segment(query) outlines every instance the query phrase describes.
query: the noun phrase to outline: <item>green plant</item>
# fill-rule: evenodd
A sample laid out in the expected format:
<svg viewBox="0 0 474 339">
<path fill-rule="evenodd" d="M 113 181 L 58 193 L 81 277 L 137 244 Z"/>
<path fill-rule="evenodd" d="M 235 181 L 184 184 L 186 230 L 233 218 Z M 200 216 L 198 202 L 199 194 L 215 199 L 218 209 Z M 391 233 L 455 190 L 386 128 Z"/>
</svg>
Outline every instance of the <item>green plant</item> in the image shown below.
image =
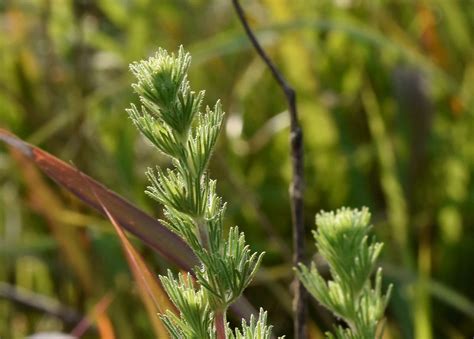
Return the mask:
<svg viewBox="0 0 474 339">
<path fill-rule="evenodd" d="M 192 57 L 181 48 L 176 56 L 162 49 L 149 59 L 134 63 L 130 67 L 137 80 L 132 86 L 140 98 L 141 110 L 134 105 L 127 110 L 134 123 L 146 138 L 172 161 L 173 169 L 148 170 L 147 175 L 151 184 L 145 192 L 164 205 L 165 225 L 183 239 L 191 248 L 200 262 L 193 271 L 197 281 L 196 286 L 190 274 L 180 274 L 177 280 L 169 270 L 167 276 L 160 276 L 164 289 L 179 311 L 177 315 L 169 310 L 160 315 L 172 338 L 219 338 L 234 337 L 226 321 L 226 310 L 242 293 L 254 276 L 264 254 L 252 252 L 246 243 L 244 235 L 237 227 L 232 227 L 225 238 L 224 231 L 225 204 L 216 193 L 216 182 L 208 176 L 207 167 L 221 127 L 223 114 L 219 100 L 212 110 L 206 106 L 206 113 L 199 112 L 205 91 L 195 92 L 190 89 L 187 73 Z M 242 332 L 236 330 L 235 338 L 253 338 L 253 333 L 258 332 L 264 337 L 270 337 L 271 327 L 266 326 L 266 316 L 262 310 L 257 321 L 253 318 L 249 324 L 242 322 Z"/>
<path fill-rule="evenodd" d="M 251 318 L 249 325 L 243 320 L 242 331 L 231 332 L 226 321 L 227 309 L 242 293 L 254 276 L 264 254 L 252 252 L 245 242 L 244 234 L 236 227 L 231 228 L 227 237 L 223 236 L 225 205 L 216 193 L 216 181 L 209 179 L 207 167 L 221 127 L 223 116 L 220 102 L 215 103 L 213 110 L 206 106 L 206 113 L 199 112 L 204 96 L 203 90 L 197 93 L 190 90 L 187 73 L 192 58 L 181 47 L 177 56 L 161 49 L 150 59 L 131 64 L 131 70 L 139 82 L 132 85 L 139 96 L 142 106 L 140 111 L 134 104 L 127 110 L 134 123 L 146 138 L 163 153 L 171 158 L 174 168 L 165 171 L 160 168 L 146 172 L 151 184 L 146 193 L 164 205 L 165 225 L 183 239 L 191 248 L 200 262 L 193 270 L 198 284 L 196 286 L 190 273 L 178 275 L 177 280 L 170 270 L 166 276 L 160 276 L 163 287 L 180 314 L 167 310 L 160 315 L 172 338 L 240 338 L 271 337 L 271 327 L 266 326 L 266 314 L 261 310 L 258 320 Z M 340 209 L 336 214 L 323 212 L 317 215 L 316 222 L 318 229 L 314 234 L 321 255 L 327 260 L 333 280 L 326 283 L 313 264 L 310 269 L 300 263 L 297 274 L 310 293 L 326 307 L 348 324 L 349 328 L 337 327 L 336 338 L 377 338 L 378 323 L 382 317 L 390 295 L 391 286 L 384 297 L 381 292 L 381 269 L 377 271 L 374 289 L 369 279 L 382 248 L 382 243 L 368 242 L 369 223 L 370 215 L 367 209 L 359 210 Z"/>
<path fill-rule="evenodd" d="M 0 139 L 15 147 L 33 160 L 53 178 L 77 195 L 107 215 L 117 230 L 136 278 L 144 295 L 153 299 L 149 306 L 159 308 L 164 325 L 173 338 L 270 338 L 272 327 L 266 324 L 267 315 L 262 309 L 257 320 L 253 315 L 248 322 L 242 321 L 242 329 L 231 330 L 226 320 L 227 309 L 249 284 L 259 266 L 263 253 L 253 253 L 246 244 L 244 236 L 236 227 L 230 229 L 228 237 L 224 237 L 223 226 L 225 205 L 215 192 L 216 184 L 207 174 L 207 165 L 219 133 L 223 115 L 218 101 L 212 110 L 207 108 L 205 114 L 198 112 L 205 93 L 191 92 L 186 73 L 190 63 L 190 57 L 181 47 L 177 56 L 160 49 L 153 58 L 132 64 L 131 68 L 138 81 L 134 86 L 143 106 L 140 111 L 133 105 L 128 111 L 136 126 L 159 150 L 171 158 L 174 169 L 147 171 L 151 184 L 146 192 L 165 206 L 166 228 L 159 223 L 150 223 L 146 216 L 96 182 L 50 155 L 1 130 Z M 377 271 L 374 287 L 369 279 L 383 244 L 368 241 L 370 215 L 367 209 L 359 210 L 341 209 L 336 214 L 323 212 L 316 217 L 318 231 L 314 233 L 318 248 L 328 263 L 333 280 L 326 283 L 313 264 L 311 270 L 300 264 L 297 275 L 312 294 L 324 305 L 347 323 L 348 328 L 338 327 L 335 335 L 327 334 L 331 338 L 378 338 L 382 332 L 379 325 L 390 295 L 391 285 L 385 296 L 381 291 L 381 270 Z M 177 280 L 170 271 L 160 279 L 167 294 L 180 313 L 174 313 L 173 305 L 160 301 L 161 290 L 138 254 L 127 240 L 121 228 L 128 228 L 145 241 L 149 241 L 150 227 L 163 229 L 151 234 L 160 241 L 150 243 L 161 253 L 170 255 L 163 243 L 164 237 L 176 245 L 176 240 L 169 237 L 173 232 L 186 242 L 200 261 L 193 269 L 197 284 L 190 273 L 179 274 Z M 187 254 L 176 257 L 181 264 L 195 261 Z M 110 211 L 107 205 L 114 206 L 115 211 Z M 144 221 L 144 227 L 136 227 Z M 183 249 L 188 247 L 180 241 Z"/>
<path fill-rule="evenodd" d="M 310 269 L 301 263 L 296 273 L 307 289 L 319 302 L 347 324 L 348 328 L 336 327 L 335 335 L 327 333 L 328 338 L 352 338 L 356 339 L 381 338 L 382 330 L 379 325 L 390 297 L 392 286 L 390 285 L 385 295 L 382 294 L 382 271 L 379 267 L 376 274 L 374 287 L 369 278 L 375 267 L 376 261 L 382 249 L 383 244 L 369 239 L 368 234 L 371 228 L 369 224 L 370 214 L 366 208 L 360 210 L 343 208 L 335 212 L 321 212 L 316 217 L 317 230 L 313 232 L 316 244 L 322 257 L 327 261 L 332 280 L 326 282 L 313 262 Z"/>
</svg>

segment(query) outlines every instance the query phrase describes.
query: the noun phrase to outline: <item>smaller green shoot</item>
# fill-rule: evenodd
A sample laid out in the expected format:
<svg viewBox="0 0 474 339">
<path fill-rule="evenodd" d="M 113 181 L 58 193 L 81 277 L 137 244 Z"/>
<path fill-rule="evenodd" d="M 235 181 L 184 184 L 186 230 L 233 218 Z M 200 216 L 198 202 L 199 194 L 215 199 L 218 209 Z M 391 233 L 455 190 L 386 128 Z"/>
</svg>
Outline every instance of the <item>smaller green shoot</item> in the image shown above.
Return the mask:
<svg viewBox="0 0 474 339">
<path fill-rule="evenodd" d="M 309 269 L 301 263 L 296 272 L 307 289 L 321 304 L 346 323 L 347 327 L 337 326 L 334 334 L 326 332 L 327 338 L 348 338 L 357 339 L 380 338 L 383 331 L 381 324 L 388 301 L 390 297 L 392 286 L 388 286 L 388 290 L 383 296 L 382 289 L 382 269 L 378 269 L 375 275 L 375 282 L 372 284 L 370 277 L 375 267 L 377 259 L 382 249 L 383 244 L 369 238 L 368 234 L 371 228 L 370 223 L 370 214 L 366 208 L 360 210 L 343 208 L 335 212 L 321 212 L 316 217 L 317 230 L 312 232 L 319 252 L 328 264 L 332 280 L 326 281 L 318 271 L 314 262 Z"/>
<path fill-rule="evenodd" d="M 267 312 L 261 308 L 260 310 L 258 319 L 256 320 L 254 316 L 251 316 L 249 324 L 248 325 L 244 319 L 242 322 L 242 331 L 235 329 L 235 335 L 232 331 L 228 330 L 227 337 L 230 339 L 272 339 L 272 326 L 267 326 Z M 278 337 L 278 339 L 284 339 L 284 337 Z"/>
</svg>

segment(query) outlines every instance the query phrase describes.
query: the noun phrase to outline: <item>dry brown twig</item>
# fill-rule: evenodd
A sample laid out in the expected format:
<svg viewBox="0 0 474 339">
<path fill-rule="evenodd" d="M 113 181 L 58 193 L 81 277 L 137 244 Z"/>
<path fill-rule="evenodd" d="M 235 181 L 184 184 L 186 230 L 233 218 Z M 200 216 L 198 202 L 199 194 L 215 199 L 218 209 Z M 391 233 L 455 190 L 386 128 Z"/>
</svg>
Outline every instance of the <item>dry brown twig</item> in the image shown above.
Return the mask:
<svg viewBox="0 0 474 339">
<path fill-rule="evenodd" d="M 304 226 L 303 201 L 304 180 L 303 154 L 303 139 L 302 130 L 298 118 L 298 113 L 296 103 L 296 93 L 260 45 L 255 35 L 251 29 L 246 18 L 243 10 L 238 0 L 233 0 L 233 5 L 247 35 L 256 51 L 270 70 L 273 76 L 282 89 L 288 102 L 288 109 L 290 116 L 290 131 L 291 153 L 293 174 L 290 189 L 293 226 L 293 264 L 295 267 L 304 260 L 304 237 L 305 233 Z M 294 316 L 294 337 L 298 339 L 302 339 L 307 337 L 306 323 L 306 315 L 307 311 L 306 300 L 306 290 L 300 281 L 295 277 L 293 282 L 294 290 L 294 298 L 293 302 Z"/>
</svg>

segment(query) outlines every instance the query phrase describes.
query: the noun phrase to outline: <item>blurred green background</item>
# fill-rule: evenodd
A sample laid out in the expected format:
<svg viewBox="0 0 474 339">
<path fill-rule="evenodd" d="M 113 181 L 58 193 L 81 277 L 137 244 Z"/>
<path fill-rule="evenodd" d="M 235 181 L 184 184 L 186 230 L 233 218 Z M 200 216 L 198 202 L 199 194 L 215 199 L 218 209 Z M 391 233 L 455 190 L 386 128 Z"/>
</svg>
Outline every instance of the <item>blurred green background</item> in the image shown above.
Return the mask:
<svg viewBox="0 0 474 339">
<path fill-rule="evenodd" d="M 369 206 L 373 216 L 374 232 L 386 245 L 380 262 L 384 269 L 386 283 L 393 282 L 396 289 L 387 312 L 385 338 L 465 338 L 474 336 L 474 96 L 474 2 L 470 0 L 251 0 L 241 1 L 260 40 L 296 90 L 304 137 L 306 180 L 305 203 L 308 261 L 316 253 L 310 233 L 316 213 L 322 209 Z M 221 97 L 227 118 L 211 167 L 211 175 L 218 179 L 218 192 L 229 202 L 228 225 L 238 224 L 245 232 L 253 249 L 267 251 L 263 267 L 246 294 L 255 306 L 267 309 L 276 333 L 291 336 L 291 225 L 288 192 L 291 169 L 289 154 L 289 123 L 283 94 L 248 43 L 229 1 L 179 0 L 1 0 L 0 5 L 0 126 L 74 165 L 159 218 L 162 208 L 144 195 L 146 166 L 168 163 L 137 134 L 124 110 L 136 98 L 130 87 L 129 63 L 149 56 L 160 46 L 173 51 L 181 44 L 192 53 L 191 82 L 194 89 L 207 89 L 207 104 Z M 91 315 L 95 326 L 84 337 L 121 338 L 153 338 L 150 323 L 111 225 L 37 171 L 35 167 L 2 145 L 0 149 L 0 338 L 19 338 L 42 331 L 71 331 L 83 315 Z M 316 302 L 310 301 L 311 338 L 318 338 L 335 321 Z M 28 300 L 68 308 L 60 318 L 13 300 L 12 292 L 22 292 Z M 138 242 L 135 243 L 157 274 L 169 265 Z M 95 312 L 106 296 L 114 298 L 106 313 Z"/>
</svg>

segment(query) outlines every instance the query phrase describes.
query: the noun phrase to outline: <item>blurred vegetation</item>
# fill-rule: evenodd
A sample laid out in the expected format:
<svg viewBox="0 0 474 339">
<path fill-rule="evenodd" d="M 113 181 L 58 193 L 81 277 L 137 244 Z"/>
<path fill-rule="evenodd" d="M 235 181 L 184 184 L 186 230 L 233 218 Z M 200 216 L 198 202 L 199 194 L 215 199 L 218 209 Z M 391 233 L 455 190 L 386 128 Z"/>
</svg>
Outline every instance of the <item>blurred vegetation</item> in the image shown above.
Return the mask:
<svg viewBox="0 0 474 339">
<path fill-rule="evenodd" d="M 387 282 L 396 286 L 387 313 L 386 338 L 462 338 L 474 335 L 474 107 L 474 3 L 470 0 L 314 0 L 248 0 L 242 2 L 260 40 L 296 88 L 304 136 L 306 176 L 305 209 L 308 232 L 308 257 L 314 252 L 309 230 L 314 227 L 314 214 L 322 209 L 368 206 L 374 216 L 374 231 L 385 244 L 382 261 Z M 267 309 L 276 334 L 291 334 L 291 233 L 288 188 L 291 172 L 288 137 L 288 119 L 283 95 L 245 37 L 229 1 L 181 0 L 4 0 L 0 2 L 0 125 L 30 142 L 71 163 L 158 217 L 162 209 L 144 196 L 146 166 L 167 162 L 139 137 L 124 110 L 134 98 L 128 64 L 149 55 L 160 46 L 173 51 L 182 43 L 192 54 L 191 81 L 195 88 L 206 88 L 209 103 L 221 98 L 228 116 L 211 168 L 211 175 L 219 180 L 220 193 L 229 204 L 229 225 L 240 225 L 253 249 L 267 252 L 262 270 L 246 294 L 253 304 Z M 90 315 L 93 325 L 85 337 L 153 338 L 152 325 L 138 294 L 112 226 L 38 172 L 34 166 L 2 145 L 0 155 L 0 337 L 16 338 L 42 331 L 71 331 L 82 316 Z M 333 320 L 315 301 L 311 303 L 311 338 L 319 338 Z M 11 299 L 11 290 L 25 292 L 28 299 L 69 309 L 61 318 Z M 144 247 L 140 250 L 156 273 L 165 271 L 168 264 Z M 104 313 L 99 311 L 107 298 L 114 299 Z"/>
</svg>

